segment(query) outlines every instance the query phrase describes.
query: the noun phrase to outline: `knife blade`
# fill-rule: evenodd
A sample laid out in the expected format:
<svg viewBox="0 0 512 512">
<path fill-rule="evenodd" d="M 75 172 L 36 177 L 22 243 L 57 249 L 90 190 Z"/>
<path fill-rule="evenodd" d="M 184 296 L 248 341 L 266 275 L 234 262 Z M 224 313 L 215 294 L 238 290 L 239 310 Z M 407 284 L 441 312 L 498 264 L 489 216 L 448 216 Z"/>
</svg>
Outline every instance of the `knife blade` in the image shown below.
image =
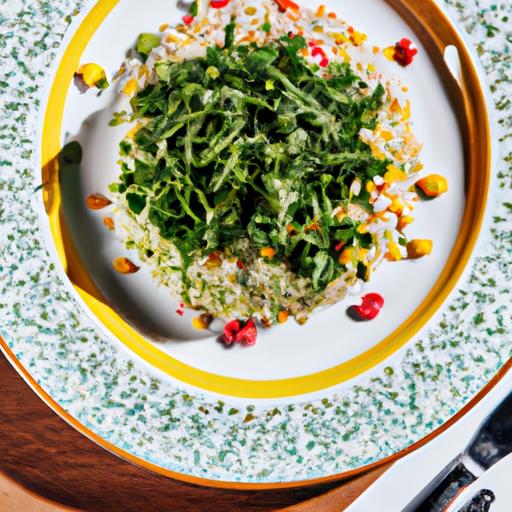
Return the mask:
<svg viewBox="0 0 512 512">
<path fill-rule="evenodd" d="M 479 476 L 503 458 L 512 452 L 512 392 L 497 407 L 484 421 L 464 451 L 452 461 L 421 491 L 419 495 L 404 508 L 402 512 L 441 512 L 446 509 L 459 493 L 466 487 L 479 478 Z"/>
</svg>

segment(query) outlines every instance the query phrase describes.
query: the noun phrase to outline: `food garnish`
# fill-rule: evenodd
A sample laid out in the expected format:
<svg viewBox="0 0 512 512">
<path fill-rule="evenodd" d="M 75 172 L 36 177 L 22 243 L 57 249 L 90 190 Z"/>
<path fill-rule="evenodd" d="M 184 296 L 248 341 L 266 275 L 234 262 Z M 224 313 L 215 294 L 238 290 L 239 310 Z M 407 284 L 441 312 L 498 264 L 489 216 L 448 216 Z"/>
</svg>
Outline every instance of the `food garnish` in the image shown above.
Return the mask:
<svg viewBox="0 0 512 512">
<path fill-rule="evenodd" d="M 117 257 L 113 262 L 113 268 L 118 272 L 124 274 L 132 274 L 137 272 L 140 268 L 132 262 L 132 261 L 125 257 Z"/>
<path fill-rule="evenodd" d="M 438 174 L 432 174 L 425 177 L 416 182 L 416 186 L 428 197 L 434 198 L 439 196 L 444 193 L 448 192 L 448 183 L 445 177 Z"/>
<path fill-rule="evenodd" d="M 231 345 L 235 343 L 247 346 L 252 346 L 256 343 L 257 337 L 257 329 L 254 320 L 250 319 L 246 322 L 235 320 L 228 322 L 225 326 L 222 341 L 227 345 Z"/>
<path fill-rule="evenodd" d="M 433 246 L 432 240 L 419 239 L 415 239 L 407 242 L 407 253 L 409 259 L 418 259 L 431 254 Z"/>
<path fill-rule="evenodd" d="M 86 201 L 87 207 L 93 210 L 99 210 L 104 208 L 112 204 L 112 201 L 101 193 L 93 193 L 87 197 Z"/>
<path fill-rule="evenodd" d="M 109 86 L 105 71 L 100 65 L 93 63 L 88 63 L 80 66 L 74 75 L 74 83 L 81 93 L 84 93 L 91 88 L 104 89 Z"/>
<path fill-rule="evenodd" d="M 384 300 L 380 294 L 376 293 L 370 293 L 362 296 L 362 303 L 358 305 L 352 307 L 357 314 L 361 320 L 366 320 L 366 321 L 375 319 L 377 317 L 384 305 Z"/>
</svg>

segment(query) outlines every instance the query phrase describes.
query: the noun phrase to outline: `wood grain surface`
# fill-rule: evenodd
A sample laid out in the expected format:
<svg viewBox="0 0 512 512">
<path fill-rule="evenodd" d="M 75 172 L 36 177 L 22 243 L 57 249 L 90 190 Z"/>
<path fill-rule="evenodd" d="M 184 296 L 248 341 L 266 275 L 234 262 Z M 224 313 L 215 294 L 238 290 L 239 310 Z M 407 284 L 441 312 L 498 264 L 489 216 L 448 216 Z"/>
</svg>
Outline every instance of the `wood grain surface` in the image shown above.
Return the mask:
<svg viewBox="0 0 512 512">
<path fill-rule="evenodd" d="M 234 491 L 204 488 L 174 481 L 139 468 L 112 455 L 90 441 L 69 426 L 39 399 L 4 358 L 0 355 L 0 484 L 0 512 L 23 512 L 56 510 L 58 504 L 75 509 L 87 511 L 143 511 L 203 512 L 207 511 L 238 512 L 289 510 L 300 512 L 343 510 L 383 472 L 382 468 L 347 482 L 292 490 L 252 491 Z M 319 505 L 315 498 L 333 490 L 329 505 Z"/>
</svg>

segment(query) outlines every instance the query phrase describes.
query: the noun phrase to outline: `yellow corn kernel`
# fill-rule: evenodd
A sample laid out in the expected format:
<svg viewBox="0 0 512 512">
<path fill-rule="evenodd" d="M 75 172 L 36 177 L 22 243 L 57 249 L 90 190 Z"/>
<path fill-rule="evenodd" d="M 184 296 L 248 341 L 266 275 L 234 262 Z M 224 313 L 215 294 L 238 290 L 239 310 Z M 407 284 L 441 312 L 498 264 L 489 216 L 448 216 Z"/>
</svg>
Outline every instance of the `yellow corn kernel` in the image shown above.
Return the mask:
<svg viewBox="0 0 512 512">
<path fill-rule="evenodd" d="M 364 248 L 360 248 L 358 251 L 358 260 L 360 261 L 364 261 L 369 252 L 369 250 Z"/>
<path fill-rule="evenodd" d="M 411 115 L 411 109 L 410 102 L 411 101 L 407 100 L 405 105 L 403 108 L 403 112 L 402 119 L 400 119 L 404 122 L 410 119 Z"/>
<path fill-rule="evenodd" d="M 181 41 L 181 39 L 176 36 L 172 34 L 168 34 L 165 39 L 166 42 L 169 43 L 180 43 Z"/>
<path fill-rule="evenodd" d="M 371 194 L 373 192 L 377 189 L 377 188 L 376 184 L 372 181 L 368 181 L 366 184 L 366 188 L 367 192 Z"/>
<path fill-rule="evenodd" d="M 288 311 L 284 310 L 281 310 L 278 314 L 278 323 L 282 324 L 286 322 L 288 319 L 289 315 Z"/>
<path fill-rule="evenodd" d="M 402 257 L 400 250 L 398 246 L 395 242 L 390 231 L 386 229 L 385 236 L 388 241 L 388 251 L 385 256 L 387 260 L 394 261 L 401 261 Z"/>
<path fill-rule="evenodd" d="M 389 207 L 389 211 L 390 211 L 398 215 L 402 215 L 400 214 L 402 213 L 404 208 L 404 204 L 396 197 L 394 197 L 390 206 Z"/>
<path fill-rule="evenodd" d="M 354 254 L 353 248 L 347 248 L 342 251 L 342 252 L 339 257 L 339 263 L 343 265 L 347 265 L 348 264 L 354 260 Z"/>
<path fill-rule="evenodd" d="M 391 164 L 387 166 L 387 171 L 384 175 L 384 179 L 387 184 L 390 184 L 396 182 L 401 182 L 406 181 L 407 177 L 406 173 L 396 166 Z"/>
<path fill-rule="evenodd" d="M 81 75 L 83 82 L 89 87 L 93 87 L 104 88 L 108 84 L 106 80 L 106 74 L 103 68 L 97 64 L 92 63 L 81 65 L 77 71 L 77 75 Z"/>
<path fill-rule="evenodd" d="M 401 106 L 397 99 L 395 97 L 391 103 L 390 108 L 391 112 L 396 113 L 403 114 L 403 111 Z"/>
<path fill-rule="evenodd" d="M 367 68 L 370 73 L 374 73 L 376 70 L 375 66 L 373 64 L 369 63 L 367 67 Z"/>
<path fill-rule="evenodd" d="M 297 229 L 291 224 L 288 224 L 287 227 L 287 231 L 288 235 L 294 235 L 292 234 L 297 233 Z"/>
<path fill-rule="evenodd" d="M 159 28 L 159 32 L 164 32 L 169 26 L 169 24 L 167 23 L 163 23 Z"/>
<path fill-rule="evenodd" d="M 249 7 L 247 7 L 244 12 L 249 16 L 252 16 L 256 14 L 257 13 L 257 9 L 255 7 L 251 6 Z"/>
<path fill-rule="evenodd" d="M 362 224 L 358 226 L 357 231 L 359 234 L 363 234 L 367 233 L 367 226 L 363 224 Z"/>
<path fill-rule="evenodd" d="M 393 46 L 392 46 L 385 48 L 383 51 L 383 53 L 386 59 L 390 60 L 388 61 L 392 61 L 394 60 L 395 52 L 395 47 Z"/>
<path fill-rule="evenodd" d="M 208 329 L 209 326 L 213 319 L 212 315 L 204 314 L 204 313 L 196 317 L 192 320 L 192 324 L 195 329 L 200 330 L 204 330 Z"/>
<path fill-rule="evenodd" d="M 325 15 L 326 7 L 326 6 L 322 4 L 318 8 L 316 14 L 317 17 L 323 17 Z"/>
<path fill-rule="evenodd" d="M 131 96 L 137 92 L 138 88 L 138 83 L 136 79 L 131 79 L 126 82 L 126 83 L 123 88 L 123 93 L 127 96 Z"/>
<path fill-rule="evenodd" d="M 363 44 L 367 39 L 367 35 L 363 33 L 356 31 L 355 31 L 350 34 L 350 39 L 352 43 L 356 46 L 359 46 Z"/>
<path fill-rule="evenodd" d="M 415 239 L 408 242 L 407 247 L 408 259 L 417 259 L 431 254 L 433 245 L 432 241 L 427 239 Z"/>
<path fill-rule="evenodd" d="M 143 126 L 139 123 L 138 122 L 135 126 L 128 131 L 125 137 L 128 138 L 133 138 L 136 134 L 142 127 Z"/>
<path fill-rule="evenodd" d="M 216 252 L 212 252 L 208 257 L 207 261 L 206 261 L 204 266 L 208 269 L 211 269 L 221 267 L 223 262 L 221 256 Z"/>
<path fill-rule="evenodd" d="M 272 247 L 265 247 L 260 250 L 260 256 L 264 258 L 271 259 L 275 256 L 276 252 Z"/>
<path fill-rule="evenodd" d="M 113 268 L 118 272 L 124 274 L 129 274 L 137 272 L 140 268 L 137 266 L 127 258 L 123 257 L 117 257 L 113 262 Z"/>
<path fill-rule="evenodd" d="M 448 191 L 448 184 L 447 180 L 442 176 L 437 174 L 433 174 L 423 178 L 416 182 L 416 186 L 421 189 L 424 194 L 429 197 L 437 197 L 442 194 Z"/>
<path fill-rule="evenodd" d="M 387 130 L 383 130 L 380 132 L 380 136 L 386 141 L 389 141 L 393 139 L 393 133 Z"/>
<path fill-rule="evenodd" d="M 352 58 L 348 52 L 343 48 L 340 48 L 340 53 L 346 63 L 350 63 L 352 59 Z"/>
<path fill-rule="evenodd" d="M 414 218 L 411 216 L 401 216 L 399 219 L 398 223 L 397 228 L 399 231 L 403 231 L 406 227 L 414 221 Z"/>
<path fill-rule="evenodd" d="M 322 26 L 318 25 L 313 28 L 313 30 L 314 32 L 319 33 L 324 33 L 324 30 Z"/>
</svg>

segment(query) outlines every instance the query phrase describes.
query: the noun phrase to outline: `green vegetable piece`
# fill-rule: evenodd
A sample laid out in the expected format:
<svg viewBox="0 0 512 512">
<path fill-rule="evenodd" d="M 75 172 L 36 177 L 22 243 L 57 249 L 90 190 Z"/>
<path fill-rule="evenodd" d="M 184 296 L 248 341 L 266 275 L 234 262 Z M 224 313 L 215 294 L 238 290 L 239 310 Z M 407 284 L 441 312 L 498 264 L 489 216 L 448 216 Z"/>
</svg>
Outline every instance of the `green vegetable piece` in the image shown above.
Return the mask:
<svg viewBox="0 0 512 512">
<path fill-rule="evenodd" d="M 161 38 L 157 35 L 150 33 L 141 33 L 138 38 L 136 48 L 137 51 L 144 59 L 148 57 L 151 52 L 155 47 L 159 46 L 161 42 Z"/>
<path fill-rule="evenodd" d="M 230 50 L 233 46 L 235 38 L 236 23 L 234 19 L 232 19 L 232 20 L 225 28 L 225 42 L 224 47 Z"/>
</svg>

